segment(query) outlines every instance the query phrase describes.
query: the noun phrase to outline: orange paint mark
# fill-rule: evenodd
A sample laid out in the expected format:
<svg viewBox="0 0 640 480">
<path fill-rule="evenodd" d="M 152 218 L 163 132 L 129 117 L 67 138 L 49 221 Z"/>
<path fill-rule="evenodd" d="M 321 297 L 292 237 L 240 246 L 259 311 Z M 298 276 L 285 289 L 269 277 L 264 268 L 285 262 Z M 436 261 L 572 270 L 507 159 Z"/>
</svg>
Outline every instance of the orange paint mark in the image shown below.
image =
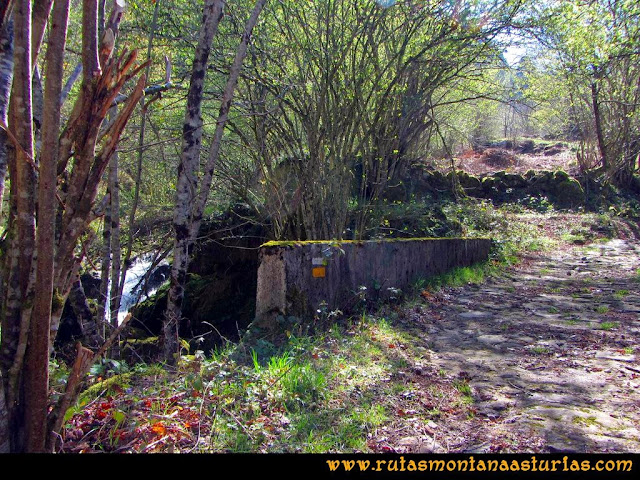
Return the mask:
<svg viewBox="0 0 640 480">
<path fill-rule="evenodd" d="M 315 278 L 325 278 L 326 272 L 326 268 L 324 267 L 314 267 L 312 270 L 312 276 Z"/>
</svg>

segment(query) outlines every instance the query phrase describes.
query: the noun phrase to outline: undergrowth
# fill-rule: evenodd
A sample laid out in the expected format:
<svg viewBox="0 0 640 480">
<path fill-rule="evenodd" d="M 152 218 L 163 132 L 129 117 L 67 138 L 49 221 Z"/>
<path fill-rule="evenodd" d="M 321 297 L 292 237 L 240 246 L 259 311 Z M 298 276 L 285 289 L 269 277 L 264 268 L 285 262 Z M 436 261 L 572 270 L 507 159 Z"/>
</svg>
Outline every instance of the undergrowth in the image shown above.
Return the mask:
<svg viewBox="0 0 640 480">
<path fill-rule="evenodd" d="M 185 357 L 176 372 L 170 373 L 158 365 L 138 366 L 127 374 L 126 382 L 116 376 L 109 386 L 101 385 L 86 391 L 79 405 L 69 411 L 64 436 L 68 451 L 139 451 L 240 452 L 354 452 L 371 451 L 370 441 L 374 430 L 389 421 L 389 414 L 401 403 L 406 387 L 404 380 L 396 378 L 398 369 L 409 367 L 410 359 L 404 347 L 410 340 L 402 330 L 398 330 L 383 318 L 361 318 L 356 321 L 345 321 L 314 338 L 292 338 L 280 352 L 262 361 L 254 350 L 248 357 L 233 359 L 233 347 L 217 352 L 209 359 Z M 158 378 L 158 370 L 167 374 Z"/>
<path fill-rule="evenodd" d="M 541 213 L 522 209 L 496 208 L 489 202 L 473 201 L 449 205 L 443 209 L 448 218 L 456 219 L 467 236 L 490 236 L 495 240 L 491 258 L 482 264 L 455 269 L 443 275 L 418 281 L 403 301 L 374 311 L 364 311 L 352 318 L 336 318 L 330 327 L 311 336 L 291 336 L 283 347 L 262 340 L 250 346 L 229 344 L 214 351 L 207 358 L 200 352 L 183 358 L 175 371 L 158 364 L 132 366 L 106 382 L 103 377 L 107 372 L 96 367 L 87 381 L 94 385 L 82 394 L 78 403 L 67 412 L 61 450 L 71 452 L 368 452 L 385 451 L 385 438 L 396 433 L 399 422 L 412 419 L 421 424 L 453 418 L 463 422 L 475 422 L 475 394 L 467 379 L 430 367 L 425 345 L 424 331 L 403 320 L 410 310 L 419 311 L 431 302 L 434 290 L 483 282 L 486 277 L 499 274 L 522 255 L 558 246 L 572 234 L 586 239 L 609 221 L 608 217 L 553 212 Z M 61 392 L 64 385 L 63 367 L 52 368 L 53 389 Z M 616 329 L 616 324 L 603 322 L 600 329 Z"/>
</svg>

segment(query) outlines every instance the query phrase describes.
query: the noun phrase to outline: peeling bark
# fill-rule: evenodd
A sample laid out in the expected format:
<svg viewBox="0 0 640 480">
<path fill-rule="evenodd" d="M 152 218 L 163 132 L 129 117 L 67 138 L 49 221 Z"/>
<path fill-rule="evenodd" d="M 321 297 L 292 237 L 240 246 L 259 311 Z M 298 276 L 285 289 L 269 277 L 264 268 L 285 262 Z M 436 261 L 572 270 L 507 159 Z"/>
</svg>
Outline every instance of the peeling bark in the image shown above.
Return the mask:
<svg viewBox="0 0 640 480">
<path fill-rule="evenodd" d="M 13 452 L 43 451 L 51 427 L 60 428 L 65 408 L 76 398 L 77 391 L 68 391 L 49 415 L 48 376 L 49 353 L 57 331 L 64 302 L 77 276 L 83 253 L 78 255 L 77 247 L 90 222 L 96 218 L 95 201 L 103 173 L 115 153 L 121 135 L 144 91 L 146 77 L 142 74 L 113 123 L 103 129 L 103 122 L 126 81 L 137 76 L 147 64 L 135 67 L 136 51 L 112 58 L 112 48 L 103 49 L 99 57 L 97 35 L 97 0 L 83 0 L 83 81 L 80 95 L 63 132 L 60 136 L 60 115 L 62 96 L 62 68 L 70 0 L 56 0 L 49 27 L 42 126 L 42 144 L 39 173 L 36 169 L 33 144 L 32 80 L 33 66 L 29 52 L 38 52 L 37 38 L 42 35 L 48 14 L 37 13 L 51 1 L 35 2 L 37 8 L 32 13 L 30 0 L 13 2 L 15 60 L 7 136 L 11 143 L 10 154 L 7 158 L 11 181 L 9 227 L 2 285 L 0 369 L 0 450 L 8 448 Z M 108 32 L 117 32 L 123 1 L 116 0 Z M 79 348 L 77 373 L 80 380 L 88 365 L 82 358 L 95 358 Z M 0 9 L 0 32 L 7 32 L 6 11 Z M 0 93 L 4 94 L 7 87 L 6 75 L 0 79 Z M 0 58 L 0 76 L 8 60 L 6 55 Z M 11 49 L 6 35 L 2 46 L 4 54 Z M 76 388 L 79 382 L 70 378 L 68 385 Z M 62 182 L 58 191 L 58 172 Z M 113 45 L 113 39 L 101 44 Z M 36 226 L 36 192 L 38 213 Z M 104 354 L 105 344 L 98 353 Z M 113 335 L 106 344 L 114 342 Z M 73 166 L 67 169 L 70 158 Z"/>
<path fill-rule="evenodd" d="M 110 323 L 113 330 L 117 329 L 118 325 L 118 315 L 120 304 L 120 290 L 119 285 L 121 265 L 120 231 L 119 198 L 118 167 L 118 155 L 117 152 L 112 156 L 109 169 L 109 186 L 111 193 L 111 222 L 109 226 L 111 231 L 111 251 L 112 255 L 111 268 L 110 314 Z M 119 353 L 118 342 L 116 341 L 111 351 L 111 358 L 119 358 Z"/>
<path fill-rule="evenodd" d="M 71 405 L 73 400 L 77 397 L 80 385 L 84 376 L 95 359 L 93 352 L 77 343 L 77 353 L 75 361 L 67 380 L 65 392 L 60 402 L 52 412 L 46 425 L 48 433 L 45 446 L 48 451 L 53 451 L 55 447 L 57 438 L 53 434 L 59 431 L 64 420 L 64 414 Z"/>
</svg>

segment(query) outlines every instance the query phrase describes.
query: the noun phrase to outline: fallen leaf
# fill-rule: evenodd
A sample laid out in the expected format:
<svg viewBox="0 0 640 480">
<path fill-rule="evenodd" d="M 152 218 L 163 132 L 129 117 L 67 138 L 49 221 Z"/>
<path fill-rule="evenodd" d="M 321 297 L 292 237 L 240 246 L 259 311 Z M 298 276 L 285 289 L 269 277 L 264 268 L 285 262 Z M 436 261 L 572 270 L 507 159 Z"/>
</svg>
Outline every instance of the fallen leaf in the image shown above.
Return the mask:
<svg viewBox="0 0 640 480">
<path fill-rule="evenodd" d="M 162 436 L 166 434 L 166 428 L 162 422 L 156 422 L 152 427 L 152 431 L 158 435 L 158 436 Z"/>
</svg>

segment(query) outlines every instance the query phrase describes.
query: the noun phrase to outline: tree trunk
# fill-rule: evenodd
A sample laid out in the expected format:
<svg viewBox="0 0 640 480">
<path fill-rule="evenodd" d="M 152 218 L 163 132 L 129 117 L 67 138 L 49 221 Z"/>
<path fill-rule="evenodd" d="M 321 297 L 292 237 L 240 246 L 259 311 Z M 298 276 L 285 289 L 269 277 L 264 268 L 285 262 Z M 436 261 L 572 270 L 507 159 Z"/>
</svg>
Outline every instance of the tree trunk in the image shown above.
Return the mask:
<svg viewBox="0 0 640 480">
<path fill-rule="evenodd" d="M 29 341 L 25 369 L 25 405 L 27 452 L 44 452 L 47 434 L 48 388 L 49 337 L 53 289 L 54 250 L 57 174 L 57 163 L 58 141 L 60 129 L 60 94 L 62 89 L 63 61 L 69 11 L 69 0 L 59 0 L 55 2 L 46 57 L 46 83 L 44 97 L 41 156 L 38 195 L 38 218 L 36 276 L 34 305 L 29 334 Z"/>
<path fill-rule="evenodd" d="M 194 242 L 198 234 L 202 222 L 203 214 L 208 199 L 214 172 L 218 159 L 223 136 L 235 90 L 253 31 L 259 16 L 267 0 L 257 0 L 253 10 L 247 22 L 231 68 L 222 98 L 213 139 L 206 165 L 201 187 L 192 214 L 192 224 L 190 228 L 190 241 Z"/>
<path fill-rule="evenodd" d="M 0 454 L 9 453 L 11 452 L 11 446 L 10 439 L 11 435 L 10 428 L 10 412 L 7 406 L 5 398 L 5 384 L 1 369 L 0 372 Z"/>
<path fill-rule="evenodd" d="M 109 169 L 109 187 L 111 191 L 111 251 L 112 255 L 111 268 L 110 314 L 110 322 L 112 331 L 118 328 L 118 315 L 120 304 L 120 279 L 121 259 L 120 236 L 119 193 L 118 170 L 118 154 L 116 151 L 112 158 Z M 119 345 L 117 339 L 110 353 L 111 358 L 119 358 Z"/>
<path fill-rule="evenodd" d="M 192 67 L 183 131 L 182 152 L 179 166 L 173 224 L 175 234 L 174 253 L 167 307 L 163 324 L 163 344 L 165 361 L 171 364 L 175 363 L 175 354 L 179 352 L 178 327 L 181 316 L 181 309 L 184 293 L 188 263 L 191 219 L 190 214 L 197 187 L 196 172 L 199 164 L 202 134 L 201 106 L 204 84 L 212 40 L 215 36 L 223 13 L 225 0 L 206 0 L 203 13 L 202 25 Z"/>
<path fill-rule="evenodd" d="M 106 323 L 106 314 L 109 303 L 108 299 L 109 295 L 109 278 L 111 267 L 111 191 L 109 187 L 107 194 L 108 199 L 106 203 L 105 212 L 103 221 L 101 273 L 101 280 L 99 288 L 99 293 L 97 315 L 98 328 L 101 333 L 102 338 L 107 338 Z"/>
<path fill-rule="evenodd" d="M 202 182 L 197 198 L 192 197 L 197 188 L 195 177 L 196 168 L 199 162 L 200 138 L 190 151 L 194 156 L 187 158 L 183 146 L 183 157 L 179 170 L 178 190 L 174 220 L 176 238 L 171 276 L 171 285 L 168 297 L 167 311 L 165 315 L 164 332 L 165 343 L 164 347 L 165 361 L 171 362 L 179 352 L 178 335 L 178 324 L 182 314 L 181 310 L 189 263 L 189 254 L 200 228 L 213 177 L 232 100 L 253 29 L 267 0 L 257 0 L 248 20 L 234 59 L 222 98 L 214 136 L 207 161 Z M 194 114 L 200 115 L 201 91 L 192 111 L 188 107 L 185 123 L 186 128 L 188 121 L 194 119 Z M 184 135 L 182 144 L 189 147 L 189 139 Z M 196 61 L 192 75 L 192 83 L 194 79 Z M 206 67 L 207 56 L 203 65 Z M 201 41 L 206 36 L 202 34 Z M 211 43 L 212 36 L 207 45 Z"/>
<path fill-rule="evenodd" d="M 8 138 L 4 128 L 8 123 L 8 110 L 12 85 L 13 73 L 13 21 L 10 20 L 0 28 L 0 121 L 2 125 L 0 127 L 0 221 L 2 217 L 3 196 L 8 164 Z"/>
<path fill-rule="evenodd" d="M 69 294 L 68 299 L 82 331 L 82 335 L 83 341 L 89 346 L 93 348 L 97 348 L 102 344 L 103 340 L 99 332 L 98 325 L 96 321 L 97 317 L 90 309 L 82 283 L 79 278 L 72 286 Z"/>
<path fill-rule="evenodd" d="M 604 134 L 602 126 L 600 108 L 600 102 L 598 96 L 598 88 L 595 81 L 591 85 L 591 93 L 592 105 L 594 116 L 596 135 L 603 169 L 606 173 L 609 167 L 608 153 L 604 137 Z"/>
<path fill-rule="evenodd" d="M 54 1 L 52 0 L 41 0 L 34 2 L 32 9 L 31 48 L 31 58 L 33 67 L 36 68 L 36 60 L 40 50 L 45 34 L 47 24 Z"/>
<path fill-rule="evenodd" d="M 5 389 L 7 405 L 11 410 L 10 428 L 12 432 L 12 451 L 25 451 L 25 423 L 23 397 L 23 368 L 29 333 L 33 296 L 29 290 L 33 290 L 34 274 L 32 264 L 35 245 L 35 186 L 36 178 L 33 147 L 31 96 L 31 55 L 15 55 L 14 75 L 9 112 L 10 127 L 14 154 L 9 157 L 9 170 L 11 177 L 11 189 L 10 244 L 6 254 L 7 263 L 5 272 L 8 276 L 3 290 L 4 314 L 2 329 L 2 354 L 8 365 Z M 31 18 L 31 2 L 23 0 L 15 3 L 14 13 L 16 50 L 30 52 Z"/>
<path fill-rule="evenodd" d="M 97 44 L 97 0 L 83 0 L 83 63 L 84 79 L 80 96 L 64 132 L 60 135 L 60 121 L 63 57 L 70 0 L 56 0 L 48 34 L 42 136 L 41 166 L 36 168 L 33 144 L 32 82 L 33 66 L 29 52 L 37 57 L 38 43 L 44 31 L 49 0 L 43 0 L 32 13 L 32 0 L 13 1 L 14 39 L 16 52 L 11 95 L 7 136 L 11 143 L 7 160 L 11 180 L 9 228 L 4 259 L 0 313 L 1 329 L 0 362 L 0 450 L 23 451 L 44 451 L 51 425 L 61 426 L 65 406 L 60 403 L 49 413 L 48 378 L 49 352 L 57 330 L 64 301 L 77 275 L 82 255 L 77 254 L 78 242 L 96 216 L 94 210 L 95 200 L 103 173 L 113 154 L 127 122 L 144 91 L 146 77 L 142 74 L 115 120 L 100 138 L 102 122 L 127 79 L 137 76 L 145 65 L 135 68 L 136 51 L 118 58 L 111 58 L 113 40 L 122 11 L 122 0 L 115 1 L 106 42 L 98 55 Z M 7 85 L 4 58 L 0 62 L 0 91 L 4 95 Z M 6 32 L 7 5 L 4 1 L 0 10 L 0 32 Z M 59 171 L 65 184 L 56 192 Z M 72 156 L 73 161 L 69 176 L 65 172 Z M 75 397 L 65 394 L 63 402 L 71 402 Z M 86 373 L 86 362 L 82 362 L 80 372 Z M 103 143 L 96 155 L 99 137 Z M 36 199 L 38 212 L 36 226 Z"/>
</svg>

